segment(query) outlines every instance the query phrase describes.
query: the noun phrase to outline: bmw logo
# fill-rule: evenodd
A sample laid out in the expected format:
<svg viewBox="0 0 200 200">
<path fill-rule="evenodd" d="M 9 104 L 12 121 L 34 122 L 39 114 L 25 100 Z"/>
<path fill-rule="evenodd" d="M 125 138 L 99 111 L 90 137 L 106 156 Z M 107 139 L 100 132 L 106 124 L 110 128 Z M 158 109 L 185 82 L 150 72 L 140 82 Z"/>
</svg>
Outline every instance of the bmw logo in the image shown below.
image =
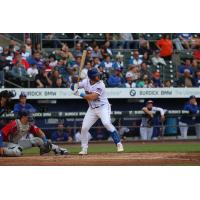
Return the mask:
<svg viewBox="0 0 200 200">
<path fill-rule="evenodd" d="M 131 90 L 130 91 L 130 96 L 135 96 L 136 95 L 136 91 L 133 89 Z"/>
</svg>

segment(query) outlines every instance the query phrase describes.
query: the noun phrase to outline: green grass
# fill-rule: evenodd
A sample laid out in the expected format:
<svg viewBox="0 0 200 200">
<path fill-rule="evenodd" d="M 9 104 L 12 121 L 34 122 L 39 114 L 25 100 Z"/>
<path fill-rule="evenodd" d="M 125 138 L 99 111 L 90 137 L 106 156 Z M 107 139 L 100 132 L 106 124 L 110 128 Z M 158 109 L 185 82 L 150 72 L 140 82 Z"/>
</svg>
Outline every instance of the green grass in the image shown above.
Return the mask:
<svg viewBox="0 0 200 200">
<path fill-rule="evenodd" d="M 186 152 L 184 153 L 193 152 L 200 152 L 200 143 L 179 143 L 177 144 L 173 143 L 169 144 L 171 143 L 164 144 L 166 143 L 157 143 L 152 144 L 144 143 L 140 144 L 132 143 L 126 143 L 128 144 L 124 144 L 125 152 L 128 153 L 145 153 L 149 152 L 153 153 L 164 152 Z M 111 153 L 116 152 L 116 147 L 112 144 L 90 144 L 89 147 L 89 153 Z M 80 150 L 80 145 L 66 145 L 62 147 L 66 147 L 70 152 L 71 153 L 78 153 Z M 32 148 L 24 151 L 25 155 L 29 155 L 38 154 L 38 148 Z"/>
</svg>

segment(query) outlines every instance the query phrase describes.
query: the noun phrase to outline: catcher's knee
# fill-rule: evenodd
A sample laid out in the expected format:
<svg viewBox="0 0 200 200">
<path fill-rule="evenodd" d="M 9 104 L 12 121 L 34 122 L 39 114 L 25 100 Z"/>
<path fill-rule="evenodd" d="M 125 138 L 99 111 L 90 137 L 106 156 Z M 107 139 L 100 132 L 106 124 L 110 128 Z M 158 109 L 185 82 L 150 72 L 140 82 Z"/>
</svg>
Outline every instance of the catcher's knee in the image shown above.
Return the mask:
<svg viewBox="0 0 200 200">
<path fill-rule="evenodd" d="M 38 137 L 33 137 L 35 138 L 31 138 L 30 140 L 32 144 L 33 147 L 40 147 L 44 145 L 44 143 L 42 139 Z"/>
<path fill-rule="evenodd" d="M 23 151 L 22 147 L 18 146 L 14 146 L 16 147 L 8 147 L 4 148 L 4 156 L 17 157 L 19 157 L 23 155 L 23 154 L 22 150 Z"/>
</svg>

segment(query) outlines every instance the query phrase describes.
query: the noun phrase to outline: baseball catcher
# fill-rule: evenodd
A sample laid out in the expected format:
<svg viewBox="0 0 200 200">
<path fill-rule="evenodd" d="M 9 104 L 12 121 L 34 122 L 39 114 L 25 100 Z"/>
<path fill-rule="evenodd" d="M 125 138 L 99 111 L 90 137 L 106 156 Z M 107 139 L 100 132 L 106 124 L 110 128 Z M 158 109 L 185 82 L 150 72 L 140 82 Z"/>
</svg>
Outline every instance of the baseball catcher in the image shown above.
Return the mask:
<svg viewBox="0 0 200 200">
<path fill-rule="evenodd" d="M 14 120 L 10 122 L 1 129 L 0 134 L 0 155 L 3 156 L 12 156 L 16 157 L 24 155 L 23 154 L 23 150 L 26 149 L 34 147 L 38 147 L 40 150 L 40 155 L 42 155 L 48 153 L 52 150 L 55 154 L 62 155 L 67 155 L 68 151 L 67 150 L 56 145 L 51 143 L 51 141 L 47 139 L 44 133 L 41 129 L 36 126 L 31 124 L 29 114 L 27 111 L 23 111 L 19 113 L 19 119 Z M 28 135 L 30 133 L 34 135 L 34 137 L 29 138 Z"/>
</svg>

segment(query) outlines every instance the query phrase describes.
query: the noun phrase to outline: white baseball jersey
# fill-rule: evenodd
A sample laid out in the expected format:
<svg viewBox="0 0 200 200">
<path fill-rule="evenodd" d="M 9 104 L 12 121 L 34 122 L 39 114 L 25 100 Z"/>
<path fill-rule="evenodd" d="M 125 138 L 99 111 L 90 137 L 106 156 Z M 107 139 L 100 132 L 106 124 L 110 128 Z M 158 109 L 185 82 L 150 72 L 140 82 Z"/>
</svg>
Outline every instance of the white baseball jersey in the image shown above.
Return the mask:
<svg viewBox="0 0 200 200">
<path fill-rule="evenodd" d="M 150 110 L 154 115 L 157 111 L 160 112 L 161 115 L 164 115 L 165 111 L 161 108 L 157 107 L 152 107 L 152 110 Z M 149 117 L 142 117 L 141 127 L 142 126 L 147 126 L 148 125 L 148 121 Z"/>
<path fill-rule="evenodd" d="M 109 103 L 106 95 L 105 88 L 105 84 L 101 80 L 94 84 L 93 85 L 91 84 L 89 79 L 85 79 L 79 83 L 79 88 L 84 88 L 84 89 L 87 95 L 88 94 L 93 93 L 97 93 L 99 96 L 97 100 L 89 101 L 88 102 L 90 107 L 93 108 L 93 109 Z"/>
</svg>

